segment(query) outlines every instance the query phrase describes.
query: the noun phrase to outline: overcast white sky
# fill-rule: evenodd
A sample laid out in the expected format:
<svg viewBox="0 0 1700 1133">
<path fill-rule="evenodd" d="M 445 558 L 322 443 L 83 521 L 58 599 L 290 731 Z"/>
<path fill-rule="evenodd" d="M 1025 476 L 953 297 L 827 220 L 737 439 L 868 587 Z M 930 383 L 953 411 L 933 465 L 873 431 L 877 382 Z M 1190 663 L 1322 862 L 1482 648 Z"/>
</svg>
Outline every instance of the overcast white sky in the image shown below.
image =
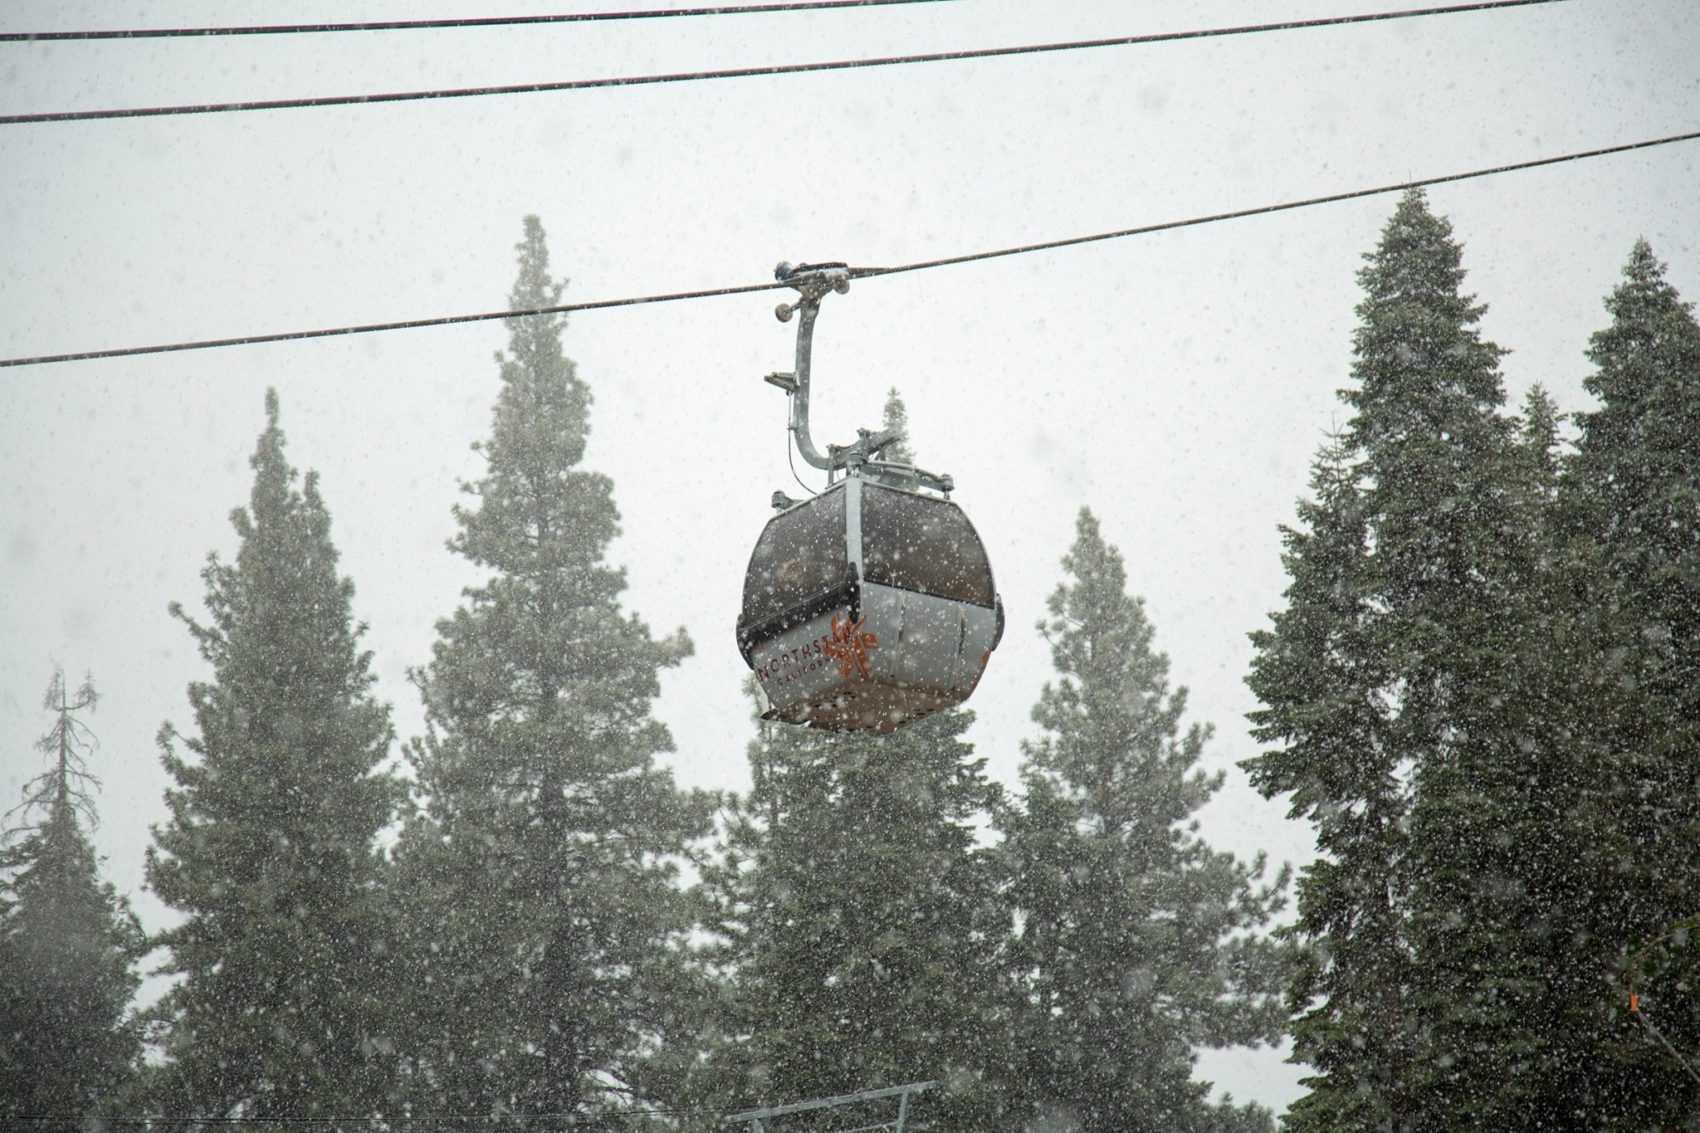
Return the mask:
<svg viewBox="0 0 1700 1133">
<path fill-rule="evenodd" d="M 1170 220 L 1700 129 L 1700 6 L 1686 0 L 1573 0 L 1549 6 L 1163 45 L 777 78 L 356 108 L 0 127 L 0 356 L 8 357 L 491 310 L 505 303 L 523 214 L 540 214 L 570 302 L 762 281 L 778 259 L 890 264 Z M 1388 197 L 861 283 L 826 302 L 817 336 L 814 435 L 823 442 L 876 423 L 886 388 L 902 388 L 922 463 L 951 474 L 991 553 L 1012 626 L 975 698 L 977 747 L 1010 783 L 1050 657 L 1034 630 L 1083 503 L 1121 550 L 1197 718 L 1218 726 L 1207 759 L 1230 775 L 1203 828 L 1218 845 L 1302 863 L 1311 834 L 1245 787 L 1248 634 L 1282 601 L 1279 539 L 1324 433 L 1343 421 L 1358 268 L 1395 203 Z M 313 342 L 0 370 L 0 803 L 42 766 L 31 742 L 51 724 L 38 705 L 54 664 L 96 676 L 105 869 L 154 929 L 167 914 L 140 886 L 149 825 L 164 819 L 155 735 L 163 720 L 191 726 L 184 687 L 206 671 L 168 602 L 199 608 L 205 554 L 235 547 L 227 513 L 246 500 L 265 387 L 277 387 L 293 463 L 318 470 L 398 735 L 417 734 L 421 712 L 406 679 L 472 574 L 444 549 L 458 480 L 477 476 L 505 331 L 494 323 Z M 1383 10 L 1374 0 L 1163 3 L 963 1 L 852 12 L 411 33 L 0 46 L 0 113 L 521 83 L 1059 41 Z M 741 789 L 750 730 L 732 631 L 746 557 L 786 470 L 783 396 L 760 377 L 790 365 L 794 328 L 774 321 L 771 294 L 575 315 L 565 343 L 596 395 L 589 465 L 614 476 L 625 532 L 613 553 L 630 571 L 628 602 L 659 634 L 686 625 L 698 653 L 665 681 L 658 712 L 673 728 L 682 783 Z M 1568 411 L 1586 407 L 1584 348 L 1636 236 L 1648 238 L 1686 298 L 1700 300 L 1700 142 L 1432 189 L 1432 207 L 1453 221 L 1514 401 L 1540 380 Z M 7 3 L 0 31 L 520 12 L 482 0 L 403 5 L 65 2 Z M 1212 1057 L 1204 1070 L 1241 1097 L 1284 1106 L 1298 1074 L 1266 1053 Z"/>
</svg>

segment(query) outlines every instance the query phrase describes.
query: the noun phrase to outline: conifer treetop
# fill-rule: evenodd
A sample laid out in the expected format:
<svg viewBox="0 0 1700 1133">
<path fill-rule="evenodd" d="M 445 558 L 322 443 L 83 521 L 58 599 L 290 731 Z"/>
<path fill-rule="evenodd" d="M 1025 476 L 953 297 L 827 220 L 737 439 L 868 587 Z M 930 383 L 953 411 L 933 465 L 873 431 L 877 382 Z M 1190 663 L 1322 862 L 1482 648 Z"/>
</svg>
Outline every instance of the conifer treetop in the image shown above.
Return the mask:
<svg viewBox="0 0 1700 1133">
<path fill-rule="evenodd" d="M 1623 280 L 1604 301 L 1614 323 L 1591 336 L 1588 356 L 1598 369 L 1583 380 L 1586 388 L 1603 402 L 1637 406 L 1666 380 L 1687 378 L 1690 389 L 1700 386 L 1694 379 L 1700 372 L 1700 329 L 1695 322 L 1693 304 L 1684 301 L 1665 277 L 1666 265 L 1657 259 L 1645 238 L 1638 239 L 1623 270 Z M 1583 417 L 1589 421 L 1605 414 L 1589 414 Z"/>
<path fill-rule="evenodd" d="M 248 462 L 254 473 L 248 506 L 233 509 L 229 518 L 240 542 L 234 563 L 223 562 L 215 551 L 201 574 L 208 587 L 205 599 L 209 621 L 203 622 L 188 614 L 180 602 L 172 602 L 169 611 L 189 628 L 203 657 L 213 665 L 220 679 L 296 681 L 303 689 L 323 677 L 333 689 L 341 679 L 333 676 L 347 662 L 354 664 L 355 692 L 367 690 L 376 678 L 370 672 L 371 653 L 357 650 L 365 626 L 351 621 L 353 581 L 338 573 L 339 553 L 331 540 L 330 518 L 314 470 L 302 475 L 288 462 L 277 391 L 269 387 L 265 396 L 266 425 Z M 298 655 L 274 643 L 313 643 Z M 316 599 L 304 604 L 299 597 L 310 590 Z M 194 690 L 210 691 L 212 686 L 196 683 Z"/>
<path fill-rule="evenodd" d="M 232 563 L 211 555 L 205 570 L 205 621 L 174 607 L 214 672 L 188 688 L 196 729 L 183 736 L 167 725 L 161 733 L 161 759 L 176 785 L 165 792 L 170 821 L 156 827 L 146 863 L 149 889 L 184 916 L 150 942 L 169 951 L 162 971 L 181 976 L 150 1014 L 162 1033 L 163 1066 L 148 1078 L 149 1103 L 169 1116 L 297 1117 L 372 1113 L 382 1104 L 388 1065 L 372 1053 L 386 1041 L 376 1007 L 390 931 L 377 890 L 383 855 L 376 841 L 403 802 L 402 784 L 384 768 L 393 736 L 387 707 L 371 698 L 371 655 L 358 647 L 363 629 L 351 619 L 353 583 L 339 574 L 328 514 L 313 473 L 301 478 L 287 461 L 276 392 L 267 391 L 266 422 L 250 461 L 255 475 L 247 506 L 231 513 L 240 544 Z"/>
<path fill-rule="evenodd" d="M 600 559 L 621 528 L 609 478 L 582 468 L 590 432 L 591 391 L 563 350 L 564 314 L 507 320 L 510 340 L 507 350 L 496 354 L 502 384 L 493 411 L 490 437 L 472 446 L 486 457 L 485 476 L 461 487 L 479 505 L 454 507 L 461 528 L 448 547 L 482 566 L 513 574 L 566 569 L 581 573 Z M 509 299 L 513 310 L 556 305 L 567 283 L 549 276 L 549 251 L 540 218 L 528 215 L 519 245 L 519 270 Z M 598 583 L 610 595 L 624 589 L 623 571 L 605 570 Z M 558 556 L 572 550 L 570 563 Z"/>
<path fill-rule="evenodd" d="M 1233 1120 L 1267 1128 L 1265 1116 L 1245 1110 L 1207 1111 L 1208 1084 L 1192 1079 L 1196 1047 L 1262 1042 L 1280 1034 L 1283 1014 L 1278 994 L 1285 977 L 1281 948 L 1263 937 L 1262 928 L 1283 903 L 1288 870 L 1264 884 L 1265 858 L 1246 863 L 1207 845 L 1195 816 L 1224 779 L 1197 767 L 1210 730 L 1203 725 L 1181 726 L 1186 690 L 1169 688 L 1167 658 L 1153 648 L 1154 631 L 1141 599 L 1127 593 L 1126 567 L 1090 510 L 1083 508 L 1041 631 L 1050 641 L 1057 680 L 1046 684 L 1032 713 L 1043 735 L 1023 745 L 1024 806 L 1003 815 L 1009 893 L 1019 924 L 1007 952 L 1025 1003 L 1017 1024 L 1018 1093 L 1042 1122 L 1060 1105 L 1083 1133 L 1114 1133 L 1155 1123 L 1166 1128 L 1218 1128 Z"/>
<path fill-rule="evenodd" d="M 42 702 L 44 708 L 56 714 L 55 725 L 36 742 L 37 749 L 48 757 L 49 767 L 25 784 L 23 801 L 6 814 L 8 818 L 16 814 L 24 820 L 19 828 L 7 832 L 7 837 L 39 827 L 60 817 L 60 812 L 79 814 L 92 830 L 99 826 L 92 792 L 101 786 L 99 778 L 89 771 L 83 753 L 97 745 L 93 735 L 76 715 L 94 708 L 100 698 L 89 674 L 74 695 L 68 695 L 63 670 L 56 666 Z M 30 823 L 29 818 L 35 810 L 46 813 L 42 823 Z"/>
<path fill-rule="evenodd" d="M 1453 239 L 1451 222 L 1431 212 L 1421 189 L 1405 193 L 1357 277 L 1365 295 L 1355 310 L 1362 321 L 1353 334 L 1355 387 L 1341 391 L 1340 398 L 1357 411 L 1347 433 L 1352 445 L 1366 447 L 1434 431 L 1438 422 L 1458 414 L 1446 404 L 1461 396 L 1476 407 L 1498 407 L 1505 399 L 1497 362 L 1507 351 L 1482 339 L 1477 324 L 1487 308 L 1463 291 L 1462 247 Z"/>
<path fill-rule="evenodd" d="M 438 624 L 430 664 L 412 673 L 425 705 L 427 732 L 410 749 L 427 809 L 409 823 L 396 850 L 413 961 L 421 973 L 413 1084 L 422 1103 L 447 1113 L 587 1112 L 642 1093 L 681 1024 L 676 989 L 689 982 L 676 961 L 690 923 L 690 901 L 677 884 L 679 866 L 709 827 L 712 799 L 679 788 L 655 756 L 674 747 L 669 730 L 652 713 L 661 671 L 691 651 L 683 632 L 657 642 L 639 617 L 620 608 L 626 577 L 605 556 L 620 527 L 611 478 L 584 468 L 591 394 L 562 347 L 562 316 L 509 319 L 509 347 L 496 355 L 501 373 L 481 477 L 463 487 L 451 549 L 488 572 Z M 515 309 L 554 305 L 565 284 L 552 278 L 543 225 L 526 217 L 511 301 Z"/>
<path fill-rule="evenodd" d="M 883 411 L 883 430 L 897 430 L 900 439 L 884 448 L 883 458 L 890 461 L 912 465 L 915 461 L 914 453 L 909 441 L 909 432 L 907 408 L 896 386 L 889 388 Z"/>
<path fill-rule="evenodd" d="M 1535 382 L 1525 396 L 1521 421 L 1521 442 L 1526 455 L 1533 463 L 1542 492 L 1549 496 L 1556 490 L 1560 466 L 1560 429 L 1567 416 L 1559 410 L 1557 403 L 1543 385 Z"/>
<path fill-rule="evenodd" d="M 92 682 L 87 678 L 75 696 L 67 694 L 62 670 L 56 667 L 44 703 L 56 722 L 37 744 L 51 767 L 26 785 L 21 810 L 26 818 L 39 809 L 45 816 L 0 837 L 0 1120 L 56 1118 L 55 1128 L 80 1128 L 83 1121 L 109 1112 L 139 1058 L 138 1031 L 127 1010 L 139 979 L 132 966 L 143 950 L 143 935 L 127 901 L 100 877 L 98 857 L 79 820 L 97 826 L 90 784 L 96 784 L 81 755 L 97 745 L 92 734 L 77 718 L 97 701 Z"/>
<path fill-rule="evenodd" d="M 1030 774 L 1043 770 L 1053 773 L 1085 799 L 1111 829 L 1130 823 L 1164 826 L 1187 818 L 1221 785 L 1224 777 L 1193 770 L 1212 729 L 1203 724 L 1182 729 L 1188 690 L 1169 686 L 1169 657 L 1153 648 L 1154 631 L 1141 598 L 1127 594 L 1126 569 L 1119 550 L 1104 540 L 1097 517 L 1084 506 L 1077 516 L 1076 539 L 1062 561 L 1066 577 L 1047 600 L 1051 618 L 1038 626 L 1050 643 L 1058 681 L 1046 684 L 1031 716 L 1047 733 L 1038 740 L 1023 743 Z M 1171 789 L 1153 791 L 1149 785 L 1154 776 L 1172 777 Z M 1136 813 L 1160 801 L 1162 813 Z"/>
</svg>

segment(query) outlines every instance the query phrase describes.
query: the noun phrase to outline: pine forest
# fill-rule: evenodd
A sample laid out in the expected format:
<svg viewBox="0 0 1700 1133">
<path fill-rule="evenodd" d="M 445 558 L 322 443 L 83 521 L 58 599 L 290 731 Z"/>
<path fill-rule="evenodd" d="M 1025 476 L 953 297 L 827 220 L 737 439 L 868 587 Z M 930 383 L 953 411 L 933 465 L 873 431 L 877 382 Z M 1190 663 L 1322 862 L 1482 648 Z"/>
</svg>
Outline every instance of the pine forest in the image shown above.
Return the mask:
<svg viewBox="0 0 1700 1133">
<path fill-rule="evenodd" d="M 748 682 L 747 789 L 707 791 L 676 780 L 663 684 L 706 644 L 646 620 L 628 596 L 619 490 L 590 447 L 599 376 L 575 365 L 565 313 L 513 316 L 484 386 L 495 395 L 458 498 L 403 486 L 404 506 L 452 518 L 446 549 L 470 583 L 444 608 L 419 612 L 433 642 L 407 674 L 424 726 L 409 736 L 380 694 L 361 602 L 387 579 L 346 575 L 324 486 L 285 437 L 299 404 L 286 386 L 265 395 L 257 441 L 217 439 L 252 470 L 250 496 L 231 513 L 235 553 L 204 555 L 203 590 L 171 608 L 201 666 L 181 708 L 160 705 L 157 753 L 102 749 L 95 683 L 46 672 L 39 736 L 0 840 L 0 1130 L 649 1130 L 1242 1133 L 1494 1129 L 1700 1130 L 1700 323 L 1645 240 L 1633 245 L 1578 367 L 1592 404 L 1565 411 L 1543 387 L 1510 394 L 1454 226 L 1414 189 L 1400 197 L 1358 272 L 1350 371 L 1323 375 L 1339 392 L 1280 542 L 1286 591 L 1250 635 L 1251 748 L 1234 749 L 1197 715 L 1121 547 L 1159 533 L 1111 530 L 1087 498 L 1043 564 L 1054 584 L 1043 610 L 1011 611 L 1005 632 L 1043 646 L 1051 667 L 1020 734 L 996 738 L 1020 756 L 1011 782 L 992 775 L 972 698 L 885 733 L 826 731 L 763 717 L 764 692 Z M 146 889 L 169 913 L 145 929 L 96 851 L 103 766 L 157 758 L 171 783 L 145 859 Z M 1223 849 L 1205 812 L 1231 775 L 1286 809 L 1316 842 L 1305 862 Z M 1303 1081 L 1284 1113 L 1219 1090 L 1200 1055 L 1240 1047 L 1284 1048 Z M 565 293 L 540 219 L 525 217 L 506 312 L 558 308 Z M 899 387 L 884 403 L 892 460 L 925 462 Z M 852 1105 L 729 1118 L 867 1093 Z M 113 689 L 126 677 L 81 657 Z"/>
</svg>

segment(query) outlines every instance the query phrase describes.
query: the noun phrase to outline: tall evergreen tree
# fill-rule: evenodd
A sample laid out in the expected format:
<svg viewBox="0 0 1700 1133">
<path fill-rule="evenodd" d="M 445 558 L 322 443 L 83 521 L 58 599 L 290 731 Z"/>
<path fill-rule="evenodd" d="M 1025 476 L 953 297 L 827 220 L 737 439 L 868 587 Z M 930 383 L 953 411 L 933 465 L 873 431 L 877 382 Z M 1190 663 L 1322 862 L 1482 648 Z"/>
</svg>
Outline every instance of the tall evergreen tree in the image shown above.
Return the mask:
<svg viewBox="0 0 1700 1133">
<path fill-rule="evenodd" d="M 432 663 L 417 674 L 430 732 L 411 750 L 427 812 L 406 831 L 399 851 L 415 935 L 411 951 L 422 980 L 413 1085 L 417 1112 L 485 1115 L 588 1112 L 642 1092 L 645 1058 L 676 1029 L 678 949 L 692 917 L 677 877 L 677 861 L 707 829 L 711 799 L 679 791 L 654 756 L 673 748 L 668 730 L 650 714 L 661 672 L 691 652 L 683 631 L 661 641 L 618 605 L 625 574 L 604 560 L 619 523 L 609 478 L 582 468 L 589 430 L 590 392 L 562 351 L 563 318 L 547 316 L 511 320 L 490 439 L 481 445 L 486 475 L 464 488 L 474 503 L 454 510 L 461 529 L 449 547 L 489 573 L 452 616 L 439 622 Z M 565 285 L 550 278 L 545 233 L 536 216 L 526 219 L 511 309 L 552 306 Z"/>
<path fill-rule="evenodd" d="M 887 398 L 883 408 L 882 429 L 895 430 L 900 438 L 883 450 L 882 458 L 890 461 L 913 464 L 915 459 L 909 440 L 909 432 L 907 408 L 897 388 L 893 387 L 888 390 Z"/>
<path fill-rule="evenodd" d="M 1643 676 L 1691 726 L 1700 722 L 1700 477 L 1700 332 L 1691 305 L 1683 302 L 1645 241 L 1638 241 L 1624 270 L 1625 280 L 1605 302 L 1613 324 L 1593 336 L 1588 355 L 1596 370 L 1584 383 L 1600 402 L 1599 410 L 1579 415 L 1580 433 L 1568 485 L 1591 535 L 1607 552 L 1612 573 L 1624 584 L 1646 634 L 1648 666 Z"/>
<path fill-rule="evenodd" d="M 1246 764 L 1265 794 L 1292 793 L 1293 813 L 1315 822 L 1323 856 L 1300 883 L 1297 934 L 1310 951 L 1291 992 L 1297 1058 L 1319 1070 L 1292 1112 L 1293 1128 L 1396 1128 L 1493 1122 L 1515 1112 L 1522 1086 L 1505 1084 L 1505 1057 L 1533 1042 L 1518 1012 L 1539 994 L 1524 943 L 1542 913 L 1530 884 L 1529 839 L 1539 832 L 1539 815 L 1529 808 L 1529 704 L 1516 678 L 1530 594 L 1541 558 L 1535 468 L 1503 406 L 1498 347 L 1482 339 L 1477 326 L 1483 308 L 1462 292 L 1461 251 L 1415 190 L 1403 198 L 1359 277 L 1363 289 L 1351 387 L 1340 395 L 1355 412 L 1343 439 L 1323 452 L 1313 483 L 1318 499 L 1300 507 L 1307 530 L 1287 532 L 1288 606 L 1258 635 L 1250 683 L 1265 707 L 1252 715 L 1260 740 L 1278 746 Z"/>
<path fill-rule="evenodd" d="M 1383 708 L 1375 694 L 1386 682 L 1386 664 L 1372 641 L 1367 508 L 1347 460 L 1347 445 L 1337 440 L 1320 454 L 1310 479 L 1314 498 L 1298 504 L 1299 527 L 1284 529 L 1287 607 L 1273 615 L 1273 628 L 1251 634 L 1257 653 L 1249 683 L 1265 707 L 1251 716 L 1258 739 L 1287 745 L 1245 763 L 1254 783 L 1268 795 L 1291 792 L 1291 817 L 1307 817 L 1314 824 L 1320 857 L 1303 870 L 1297 886 L 1297 920 L 1289 934 L 1302 944 L 1288 995 L 1295 1060 L 1316 1071 L 1303 1082 L 1311 1092 L 1294 1103 L 1287 1118 L 1293 1130 L 1391 1128 L 1391 1096 L 1408 1057 L 1404 1002 L 1410 964 L 1404 930 L 1407 800 L 1396 757 L 1386 746 Z"/>
<path fill-rule="evenodd" d="M 982 1078 L 999 1055 L 998 991 L 988 977 L 1000 928 L 987 853 L 975 847 L 975 824 L 985 818 L 998 795 L 962 734 L 973 718 L 968 711 L 939 712 L 887 736 L 814 732 L 784 724 L 762 724 L 750 754 L 754 785 L 744 805 L 732 812 L 723 860 L 706 878 L 721 901 L 718 928 L 729 945 L 723 957 L 733 979 L 732 1017 L 721 1024 L 730 1045 L 718 1053 L 726 1073 L 716 1085 L 727 1104 L 779 1104 L 927 1080 L 946 1080 L 949 1089 L 925 1097 L 927 1128 L 985 1128 L 995 1105 Z"/>
<path fill-rule="evenodd" d="M 1646 1055 L 1646 1039 L 1625 1012 L 1627 992 L 1618 978 L 1626 934 L 1646 924 L 1631 865 L 1652 836 L 1644 786 L 1659 749 L 1646 743 L 1645 724 L 1658 713 L 1638 681 L 1625 678 L 1638 636 L 1598 546 L 1579 534 L 1561 487 L 1556 411 L 1538 388 L 1526 402 L 1521 455 L 1527 531 L 1535 562 L 1504 611 L 1502 636 L 1510 644 L 1496 673 L 1482 673 L 1475 691 L 1493 709 L 1489 729 L 1478 711 L 1456 730 L 1447 815 L 1432 807 L 1436 835 L 1452 847 L 1441 857 L 1452 869 L 1417 881 L 1413 934 L 1430 989 L 1426 1090 L 1417 1100 L 1427 1128 L 1442 1128 L 1465 1121 L 1547 1128 L 1662 1128 L 1660 1092 L 1644 1090 L 1638 1067 L 1617 1057 L 1627 1043 Z"/>
<path fill-rule="evenodd" d="M 724 1104 L 778 1104 L 930 1080 L 946 1084 L 915 1102 L 917 1128 L 978 1130 L 994 1126 L 999 1104 L 993 1085 L 1005 1044 L 993 952 L 1007 925 L 996 901 L 992 857 L 977 845 L 977 832 L 1001 799 L 964 735 L 973 713 L 959 708 L 939 712 L 885 736 L 822 732 L 785 724 L 760 724 L 750 751 L 753 790 L 730 810 L 720 860 L 705 873 L 722 946 L 713 953 L 731 979 L 707 1092 Z M 884 426 L 906 432 L 906 410 L 895 389 L 886 402 Z M 914 460 L 905 443 L 886 452 L 891 459 Z"/>
<path fill-rule="evenodd" d="M 1614 1053 L 1625 1079 L 1608 1099 L 1634 1099 L 1645 1127 L 1690 1128 L 1700 1110 L 1700 1007 L 1700 933 L 1693 928 L 1700 909 L 1700 732 L 1700 327 L 1644 239 L 1633 247 L 1622 282 L 1605 301 L 1612 324 L 1592 337 L 1588 355 L 1595 368 L 1585 382 L 1600 408 L 1580 415 L 1578 447 L 1565 472 L 1561 494 L 1576 531 L 1601 561 L 1609 583 L 1591 609 L 1613 612 L 1623 630 L 1598 668 L 1642 698 L 1623 714 L 1616 730 L 1614 828 L 1601 896 L 1618 915 L 1599 930 L 1614 937 L 1621 969 L 1613 983 L 1621 1005 L 1625 981 L 1635 981 L 1646 1020 L 1665 1035 L 1689 1069 L 1626 1018 L 1627 1035 Z"/>
<path fill-rule="evenodd" d="M 1578 914 L 1591 845 L 1582 836 L 1591 750 L 1557 695 L 1565 688 L 1583 706 L 1567 655 L 1548 652 L 1572 632 L 1554 635 L 1569 613 L 1548 518 L 1552 488 L 1549 406 L 1536 392 L 1523 441 L 1508 452 L 1482 451 L 1476 499 L 1484 515 L 1495 520 L 1468 554 L 1475 567 L 1453 581 L 1455 621 L 1425 630 L 1454 641 L 1437 675 L 1446 699 L 1437 743 L 1418 752 L 1412 782 L 1409 934 L 1414 958 L 1412 1006 L 1422 1040 L 1408 1087 L 1409 1121 L 1415 1128 L 1502 1127 L 1524 1123 L 1563 1128 L 1577 1116 L 1563 1086 L 1573 1037 L 1556 1022 L 1560 986 L 1581 958 Z"/>
<path fill-rule="evenodd" d="M 0 1118 L 33 1120 L 35 1128 L 76 1128 L 110 1112 L 114 1096 L 129 1082 L 140 1051 L 138 1036 L 127 1012 L 138 981 L 132 966 L 141 949 L 141 930 L 126 901 L 100 879 L 96 856 L 83 827 L 96 825 L 92 789 L 99 785 L 83 759 L 94 739 L 79 717 L 97 703 L 92 682 L 86 680 L 73 697 L 67 694 L 62 672 L 55 671 L 43 705 L 57 717 L 37 746 L 50 760 L 49 769 L 25 785 L 20 824 L 0 840 Z"/>
<path fill-rule="evenodd" d="M 276 393 L 267 392 L 267 424 L 251 462 L 256 475 L 248 507 L 231 514 L 240 543 L 234 564 L 212 556 L 203 572 L 209 620 L 202 624 L 174 605 L 212 669 L 212 680 L 189 685 L 197 734 L 182 737 L 168 724 L 162 731 L 163 762 L 175 785 L 165 796 L 171 819 L 156 830 L 146 865 L 149 886 L 184 918 L 153 941 L 169 951 L 163 971 L 179 978 L 156 1008 L 165 1057 L 150 1091 L 159 1112 L 170 1117 L 304 1119 L 381 1113 L 387 1103 L 391 1042 L 383 1015 L 393 940 L 383 901 L 378 834 L 393 820 L 403 793 L 384 765 L 392 738 L 387 707 L 371 697 L 370 654 L 359 650 L 360 627 L 351 620 L 352 582 L 338 575 L 329 519 L 314 472 L 298 487 L 285 453 Z"/>
<path fill-rule="evenodd" d="M 1153 649 L 1153 630 L 1139 599 L 1128 596 L 1122 556 L 1103 540 L 1096 517 L 1082 508 L 1073 545 L 1063 562 L 1067 577 L 1048 601 L 1051 618 L 1039 626 L 1050 642 L 1058 680 L 1047 684 L 1033 713 L 1044 734 L 1024 747 L 1025 808 L 1005 818 L 1011 897 L 1020 927 L 1010 949 L 1026 995 L 1017 1041 L 1024 1095 L 1040 1120 L 1088 1133 L 1147 1128 L 1190 1130 L 1273 1127 L 1267 1111 L 1239 1112 L 1206 1104 L 1209 1084 L 1192 1079 L 1196 1048 L 1276 1041 L 1285 1029 L 1280 994 L 1285 975 L 1281 949 L 1261 932 L 1284 902 L 1287 871 L 1265 886 L 1263 858 L 1249 864 L 1211 848 L 1198 833 L 1196 814 L 1224 780 L 1198 769 L 1210 728 L 1196 724 L 1181 730 L 1187 691 L 1168 687 L 1168 658 Z"/>
</svg>

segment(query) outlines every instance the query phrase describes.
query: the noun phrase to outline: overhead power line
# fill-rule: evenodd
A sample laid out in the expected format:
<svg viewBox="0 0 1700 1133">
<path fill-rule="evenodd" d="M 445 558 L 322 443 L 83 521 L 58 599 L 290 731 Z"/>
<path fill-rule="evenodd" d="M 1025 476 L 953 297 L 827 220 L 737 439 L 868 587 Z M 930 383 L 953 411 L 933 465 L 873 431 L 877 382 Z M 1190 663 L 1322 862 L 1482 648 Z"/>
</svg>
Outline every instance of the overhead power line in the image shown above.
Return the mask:
<svg viewBox="0 0 1700 1133">
<path fill-rule="evenodd" d="M 803 12 L 949 2 L 954 0 L 793 0 L 784 2 L 689 8 L 533 15 L 327 23 L 57 31 L 0 33 L 0 42 L 47 42 L 243 36 L 466 29 L 709 16 Z"/>
<path fill-rule="evenodd" d="M 1389 193 L 1475 179 L 1700 139 L 1700 130 L 1680 134 L 1484 168 L 1232 211 L 1112 231 L 940 258 L 898 266 L 851 269 L 852 278 L 875 277 L 979 261 L 1172 230 L 1352 200 Z"/>
<path fill-rule="evenodd" d="M 1700 130 L 1664 137 L 1353 190 L 1104 232 L 950 256 L 895 266 L 850 268 L 851 278 L 873 278 L 1199 226 L 1549 166 L 1700 139 Z M 36 356 L 0 359 L 0 368 L 180 352 L 232 346 L 253 345 L 587 311 L 733 295 L 784 288 L 782 281 L 512 310 L 432 317 L 390 322 Z"/>
<path fill-rule="evenodd" d="M 456 324 L 519 318 L 732 295 L 775 289 L 785 285 L 775 282 L 534 308 L 433 317 L 331 328 L 254 335 L 151 346 L 122 348 L 26 358 L 0 359 L 0 368 L 16 366 L 188 351 L 221 347 L 251 345 L 452 325 Z"/>
<path fill-rule="evenodd" d="M 960 61 L 1197 40 L 1269 32 L 1300 30 L 1496 10 L 1566 2 L 1562 0 L 1480 0 L 1476 3 L 1271 23 L 1042 44 L 951 51 L 871 58 L 521 84 L 399 92 L 19 114 L 0 116 L 0 126 L 348 106 L 670 84 L 708 80 L 765 77 L 918 64 Z"/>
</svg>

